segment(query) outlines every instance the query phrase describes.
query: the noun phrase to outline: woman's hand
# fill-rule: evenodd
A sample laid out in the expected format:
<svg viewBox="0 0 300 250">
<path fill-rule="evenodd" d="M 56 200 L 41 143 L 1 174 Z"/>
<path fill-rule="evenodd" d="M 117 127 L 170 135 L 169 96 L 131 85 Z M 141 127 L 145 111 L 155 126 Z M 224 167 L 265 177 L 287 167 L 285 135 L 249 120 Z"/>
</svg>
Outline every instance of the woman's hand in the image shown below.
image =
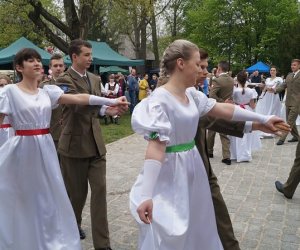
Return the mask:
<svg viewBox="0 0 300 250">
<path fill-rule="evenodd" d="M 152 219 L 153 203 L 152 198 L 141 203 L 137 209 L 137 213 L 138 213 L 140 219 L 146 224 L 150 224 L 150 221 L 152 224 Z"/>
</svg>

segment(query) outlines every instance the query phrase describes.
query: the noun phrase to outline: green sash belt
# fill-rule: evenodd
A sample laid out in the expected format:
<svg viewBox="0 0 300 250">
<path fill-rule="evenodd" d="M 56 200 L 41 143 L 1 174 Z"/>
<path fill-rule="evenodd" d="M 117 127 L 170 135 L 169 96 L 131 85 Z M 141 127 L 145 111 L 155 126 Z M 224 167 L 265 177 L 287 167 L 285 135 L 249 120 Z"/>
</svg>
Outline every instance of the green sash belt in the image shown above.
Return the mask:
<svg viewBox="0 0 300 250">
<path fill-rule="evenodd" d="M 193 139 L 192 141 L 187 143 L 170 146 L 167 146 L 166 149 L 166 153 L 171 153 L 182 152 L 190 150 L 195 146 L 195 142 Z"/>
</svg>

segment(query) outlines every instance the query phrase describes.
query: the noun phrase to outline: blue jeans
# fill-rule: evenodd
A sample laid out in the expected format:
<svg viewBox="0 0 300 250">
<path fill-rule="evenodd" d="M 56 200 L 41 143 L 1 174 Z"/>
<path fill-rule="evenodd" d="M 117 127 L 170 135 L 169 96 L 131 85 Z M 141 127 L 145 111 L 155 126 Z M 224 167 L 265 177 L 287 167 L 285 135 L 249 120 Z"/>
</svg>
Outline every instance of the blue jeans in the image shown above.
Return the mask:
<svg viewBox="0 0 300 250">
<path fill-rule="evenodd" d="M 136 91 L 133 91 L 129 90 L 130 102 L 131 103 L 130 106 L 130 112 L 132 115 L 133 110 L 137 103 L 137 100 Z"/>
</svg>

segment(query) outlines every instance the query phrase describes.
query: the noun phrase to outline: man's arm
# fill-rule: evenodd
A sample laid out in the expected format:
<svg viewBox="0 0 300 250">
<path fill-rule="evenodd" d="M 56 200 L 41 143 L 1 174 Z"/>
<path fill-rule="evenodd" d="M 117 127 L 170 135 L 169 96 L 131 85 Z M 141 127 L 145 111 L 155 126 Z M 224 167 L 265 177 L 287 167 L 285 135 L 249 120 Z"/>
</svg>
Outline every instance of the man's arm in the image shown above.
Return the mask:
<svg viewBox="0 0 300 250">
<path fill-rule="evenodd" d="M 98 118 L 99 116 L 99 108 L 98 106 L 82 105 L 77 105 L 72 104 L 68 105 L 63 105 L 70 109 L 75 113 L 85 115 L 89 113 L 94 117 Z M 57 79 L 56 84 L 59 87 L 63 90 L 65 94 L 79 94 L 79 93 L 76 88 L 72 81 L 72 79 L 67 75 L 65 74 L 63 75 Z"/>
<path fill-rule="evenodd" d="M 217 119 L 213 117 L 210 117 L 206 115 L 206 116 L 200 118 L 198 126 L 200 128 L 204 128 L 220 133 L 233 136 L 242 138 L 244 134 L 244 132 L 245 122 L 241 122 L 229 121 L 221 119 Z"/>
</svg>

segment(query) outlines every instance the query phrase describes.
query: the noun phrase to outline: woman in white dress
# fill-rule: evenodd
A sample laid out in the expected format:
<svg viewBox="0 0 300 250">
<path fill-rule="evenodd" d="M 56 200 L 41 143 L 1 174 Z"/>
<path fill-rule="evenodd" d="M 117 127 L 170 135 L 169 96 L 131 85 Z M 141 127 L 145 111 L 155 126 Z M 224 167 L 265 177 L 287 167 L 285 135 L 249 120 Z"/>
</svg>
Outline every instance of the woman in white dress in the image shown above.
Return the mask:
<svg viewBox="0 0 300 250">
<path fill-rule="evenodd" d="M 253 150 L 257 150 L 261 148 L 261 143 L 258 132 L 248 133 L 244 134 L 243 138 L 239 138 L 230 136 L 230 145 L 231 159 L 235 160 L 238 162 L 248 162 L 252 160 L 252 156 L 251 154 Z M 245 71 L 242 71 L 237 74 L 238 87 L 234 87 L 233 94 L 233 102 L 243 108 L 254 112 L 255 106 L 255 101 L 257 98 L 257 94 L 256 90 L 244 86 L 246 86 L 247 75 Z"/>
<path fill-rule="evenodd" d="M 14 130 L 9 122 L 8 118 L 6 117 L 4 117 L 4 121 L 3 122 L 0 126 L 0 148 L 10 137 L 14 136 Z M 0 75 L 0 92 L 3 87 L 4 89 L 4 86 L 11 83 L 11 81 L 9 77 L 5 75 Z"/>
<path fill-rule="evenodd" d="M 26 250 L 74 250 L 81 249 L 81 247 L 76 219 L 65 188 L 60 169 L 56 151 L 53 140 L 49 132 L 51 109 L 57 106 L 57 104 L 105 105 L 121 105 L 126 98 L 113 100 L 85 94 L 71 95 L 65 94 L 59 87 L 52 85 L 47 85 L 43 89 L 37 88 L 41 72 L 41 57 L 35 50 L 26 48 L 18 52 L 15 57 L 15 68 L 22 81 L 17 84 L 11 84 L 4 87 L 0 92 L 0 123 L 1 125 L 6 114 L 16 132 L 15 136 L 6 141 L 0 150 L 0 249 L 11 250 L 19 249 Z"/>
<path fill-rule="evenodd" d="M 276 89 L 277 86 L 283 82 L 282 78 L 276 76 L 277 72 L 276 66 L 272 66 L 270 69 L 270 77 L 266 79 L 265 86 L 264 90 L 263 90 L 256 107 L 256 112 L 260 114 L 267 115 L 275 115 L 281 117 L 281 109 L 282 107 L 279 96 L 278 94 L 273 94 L 275 93 L 269 90 L 272 89 Z M 273 136 L 275 135 L 264 133 L 261 135 L 266 136 Z"/>
<path fill-rule="evenodd" d="M 138 133 L 143 135 L 148 141 L 144 165 L 130 193 L 130 203 L 131 211 L 139 226 L 140 231 L 139 238 L 139 250 L 215 250 L 224 249 L 218 235 L 208 178 L 201 157 L 195 145 L 194 139 L 197 129 L 199 118 L 205 114 L 226 119 L 237 120 L 258 120 L 268 125 L 274 131 L 273 123 L 282 120 L 275 117 L 267 117 L 250 112 L 235 105 L 218 103 L 213 99 L 209 99 L 201 92 L 195 90 L 194 86 L 197 76 L 201 71 L 199 50 L 197 46 L 185 40 L 177 40 L 168 46 L 163 56 L 161 64 L 161 76 L 169 76 L 164 85 L 158 88 L 147 98 L 143 100 L 136 106 L 132 115 L 132 127 Z"/>
</svg>

